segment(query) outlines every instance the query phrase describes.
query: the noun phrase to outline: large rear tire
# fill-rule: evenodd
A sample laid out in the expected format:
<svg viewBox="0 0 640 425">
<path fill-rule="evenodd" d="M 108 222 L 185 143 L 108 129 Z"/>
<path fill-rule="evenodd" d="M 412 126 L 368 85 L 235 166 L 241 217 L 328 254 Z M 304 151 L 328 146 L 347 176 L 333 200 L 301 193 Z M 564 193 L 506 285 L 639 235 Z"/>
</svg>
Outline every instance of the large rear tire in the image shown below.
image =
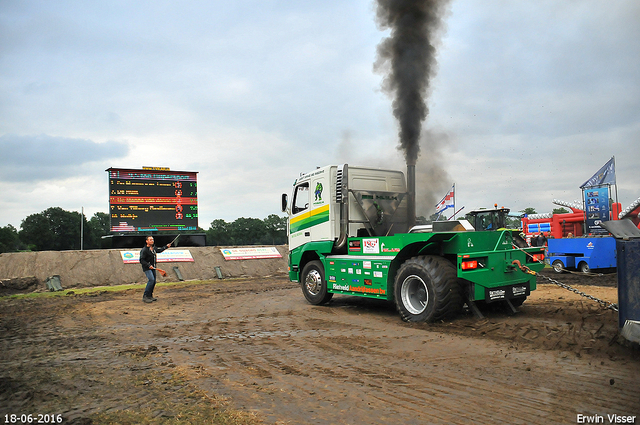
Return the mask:
<svg viewBox="0 0 640 425">
<path fill-rule="evenodd" d="M 396 276 L 394 284 L 394 296 L 397 309 L 404 321 L 417 322 L 430 322 L 443 319 L 458 313 L 462 310 L 463 300 L 455 268 L 451 263 L 444 258 L 436 256 L 421 256 L 409 259 L 401 266 Z"/>
<path fill-rule="evenodd" d="M 303 269 L 301 277 L 301 287 L 304 295 L 308 302 L 314 305 L 320 305 L 325 304 L 331 300 L 333 293 L 327 293 L 327 284 L 324 275 L 324 271 L 322 263 L 317 259 L 306 264 Z"/>
</svg>

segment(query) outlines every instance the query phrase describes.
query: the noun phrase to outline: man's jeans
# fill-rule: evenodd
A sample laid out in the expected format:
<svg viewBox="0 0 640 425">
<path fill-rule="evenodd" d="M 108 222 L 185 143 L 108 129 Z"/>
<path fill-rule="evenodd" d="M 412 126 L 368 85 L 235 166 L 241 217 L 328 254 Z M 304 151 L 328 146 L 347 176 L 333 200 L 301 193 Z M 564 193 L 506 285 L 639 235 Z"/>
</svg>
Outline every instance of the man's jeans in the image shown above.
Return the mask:
<svg viewBox="0 0 640 425">
<path fill-rule="evenodd" d="M 156 282 L 156 271 L 154 270 L 148 270 L 144 272 L 148 280 L 143 296 L 143 298 L 152 298 L 153 294 L 153 292 Z"/>
</svg>

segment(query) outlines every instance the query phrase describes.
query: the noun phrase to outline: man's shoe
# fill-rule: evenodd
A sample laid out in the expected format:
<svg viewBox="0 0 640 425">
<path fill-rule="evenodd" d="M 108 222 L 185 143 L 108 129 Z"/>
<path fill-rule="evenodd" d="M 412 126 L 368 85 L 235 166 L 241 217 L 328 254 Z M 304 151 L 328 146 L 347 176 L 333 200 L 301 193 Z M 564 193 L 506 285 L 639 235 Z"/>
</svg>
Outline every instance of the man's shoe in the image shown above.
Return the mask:
<svg viewBox="0 0 640 425">
<path fill-rule="evenodd" d="M 151 297 L 152 302 L 153 301 L 157 301 L 158 299 L 154 297 Z"/>
<path fill-rule="evenodd" d="M 144 297 L 143 298 L 143 302 L 148 303 L 154 302 L 153 301 L 153 299 L 152 298 Z"/>
</svg>

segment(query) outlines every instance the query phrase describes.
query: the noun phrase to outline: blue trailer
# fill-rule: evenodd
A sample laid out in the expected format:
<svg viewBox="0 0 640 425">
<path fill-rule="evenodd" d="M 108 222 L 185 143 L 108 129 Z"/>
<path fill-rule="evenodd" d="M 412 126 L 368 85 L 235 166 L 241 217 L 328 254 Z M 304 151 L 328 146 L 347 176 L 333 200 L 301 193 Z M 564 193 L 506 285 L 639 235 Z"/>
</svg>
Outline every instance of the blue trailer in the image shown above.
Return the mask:
<svg viewBox="0 0 640 425">
<path fill-rule="evenodd" d="M 576 269 L 581 272 L 586 273 L 593 269 L 615 268 L 617 264 L 616 259 L 616 245 L 615 238 L 611 237 L 598 237 L 592 236 L 588 237 L 565 238 L 559 239 L 548 239 L 548 250 L 550 263 L 556 272 L 561 272 L 565 269 Z"/>
</svg>

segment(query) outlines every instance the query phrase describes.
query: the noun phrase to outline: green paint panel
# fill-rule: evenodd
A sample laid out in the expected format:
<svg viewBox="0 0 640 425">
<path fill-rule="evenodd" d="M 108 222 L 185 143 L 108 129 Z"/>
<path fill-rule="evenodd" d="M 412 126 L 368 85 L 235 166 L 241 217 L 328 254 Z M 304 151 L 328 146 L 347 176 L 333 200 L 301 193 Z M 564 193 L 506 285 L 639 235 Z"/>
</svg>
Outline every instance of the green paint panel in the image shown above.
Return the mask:
<svg viewBox="0 0 640 425">
<path fill-rule="evenodd" d="M 324 262 L 326 271 L 325 276 L 329 292 L 383 299 L 391 299 L 392 294 L 388 293 L 388 285 L 387 281 L 389 269 L 390 261 L 376 260 L 375 257 L 365 258 L 361 257 L 350 259 L 345 256 L 337 257 L 327 257 Z"/>
<path fill-rule="evenodd" d="M 290 225 L 290 233 L 294 233 L 311 227 L 329 221 L 329 211 L 327 211 L 320 213 L 299 221 Z"/>
<path fill-rule="evenodd" d="M 540 271 L 545 265 L 533 261 L 528 254 L 544 253 L 544 249 L 538 248 L 513 249 L 511 243 L 511 234 L 507 231 L 453 232 L 400 234 L 391 236 L 377 237 L 349 238 L 346 255 L 331 255 L 333 241 L 311 242 L 295 249 L 290 253 L 290 264 L 292 268 L 300 263 L 308 251 L 313 251 L 323 262 L 329 292 L 392 300 L 395 273 L 406 259 L 421 255 L 442 255 L 451 260 L 456 268 L 458 277 L 473 283 L 472 295 L 477 300 L 486 299 L 488 291 L 517 286 L 532 291 L 536 288 L 535 277 L 522 271 L 512 263 L 516 260 L 534 271 Z M 483 265 L 476 270 L 462 270 L 462 260 L 476 259 Z M 301 271 L 290 272 L 290 277 L 298 278 Z"/>
<path fill-rule="evenodd" d="M 333 245 L 333 241 L 319 241 L 308 243 L 295 248 L 289 252 L 289 260 L 288 264 L 289 268 L 290 281 L 298 282 L 302 271 L 300 265 L 304 257 L 311 255 L 314 259 L 318 258 L 322 259 L 323 257 L 331 252 Z"/>
</svg>

